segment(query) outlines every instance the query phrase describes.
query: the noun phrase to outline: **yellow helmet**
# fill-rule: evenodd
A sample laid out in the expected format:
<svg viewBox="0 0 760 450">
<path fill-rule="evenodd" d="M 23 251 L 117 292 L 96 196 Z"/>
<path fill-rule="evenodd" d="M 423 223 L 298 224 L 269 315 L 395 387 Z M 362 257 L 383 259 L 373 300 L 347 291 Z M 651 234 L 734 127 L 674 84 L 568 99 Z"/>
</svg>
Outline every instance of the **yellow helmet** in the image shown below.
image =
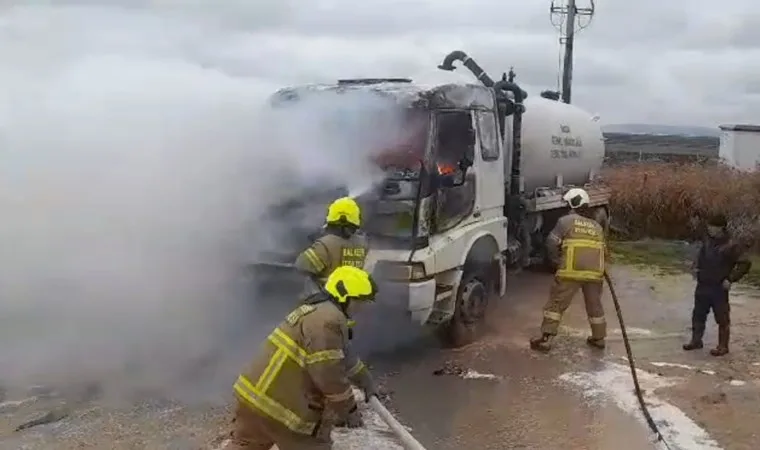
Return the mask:
<svg viewBox="0 0 760 450">
<path fill-rule="evenodd" d="M 360 207 L 354 199 L 350 197 L 342 197 L 330 204 L 327 211 L 326 221 L 328 224 L 339 223 L 351 224 L 357 227 L 361 227 L 361 218 Z"/>
<path fill-rule="evenodd" d="M 355 300 L 362 301 L 373 301 L 377 293 L 377 287 L 370 274 L 363 270 L 352 266 L 340 266 L 333 271 L 328 277 L 323 288 L 340 303 L 344 303 Z"/>
</svg>

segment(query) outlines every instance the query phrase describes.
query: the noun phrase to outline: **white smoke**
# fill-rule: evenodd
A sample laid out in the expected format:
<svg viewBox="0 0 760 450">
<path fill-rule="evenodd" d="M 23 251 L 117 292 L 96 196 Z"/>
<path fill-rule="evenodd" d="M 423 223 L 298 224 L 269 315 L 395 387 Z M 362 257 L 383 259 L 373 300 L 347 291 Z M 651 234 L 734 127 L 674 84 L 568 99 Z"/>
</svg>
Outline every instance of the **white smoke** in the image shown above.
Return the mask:
<svg viewBox="0 0 760 450">
<path fill-rule="evenodd" d="M 390 113 L 381 125 L 355 121 L 357 107 L 385 110 L 385 105 L 367 97 L 345 96 L 308 100 L 285 110 L 262 110 L 266 97 L 281 83 L 235 74 L 254 73 L 262 55 L 236 55 L 234 67 L 224 67 L 229 51 L 225 30 L 193 19 L 198 16 L 137 8 L 84 6 L 19 6 L 0 14 L 0 292 L 0 385 L 64 384 L 81 381 L 99 381 L 108 392 L 122 394 L 137 388 L 159 389 L 167 395 L 185 395 L 176 386 L 202 368 L 221 378 L 221 387 L 228 391 L 230 379 L 244 361 L 231 355 L 242 348 L 248 358 L 259 344 L 249 333 L 267 333 L 266 319 L 249 310 L 253 293 L 241 279 L 242 268 L 273 228 L 294 225 L 257 222 L 262 210 L 317 180 L 361 186 L 371 173 L 364 162 L 369 152 L 382 146 L 399 124 Z"/>
</svg>

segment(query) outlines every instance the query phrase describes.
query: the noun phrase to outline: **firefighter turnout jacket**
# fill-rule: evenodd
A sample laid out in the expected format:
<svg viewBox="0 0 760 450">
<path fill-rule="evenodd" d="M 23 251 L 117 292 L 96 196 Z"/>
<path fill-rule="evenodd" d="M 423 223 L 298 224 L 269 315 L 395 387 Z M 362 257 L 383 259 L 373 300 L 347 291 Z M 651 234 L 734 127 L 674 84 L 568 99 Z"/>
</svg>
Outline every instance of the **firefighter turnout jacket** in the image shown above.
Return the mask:
<svg viewBox="0 0 760 450">
<path fill-rule="evenodd" d="M 344 362 L 347 369 L 347 375 L 350 382 L 358 387 L 366 393 L 375 391 L 374 380 L 368 368 L 363 362 L 355 353 L 351 344 L 348 341 L 344 346 L 343 350 L 345 355 Z M 310 295 L 303 300 L 303 304 L 318 304 L 324 301 L 323 297 L 324 293 L 321 291 Z M 348 340 L 352 340 L 353 328 L 356 322 L 347 316 Z"/>
<path fill-rule="evenodd" d="M 295 309 L 267 338 L 259 355 L 245 372 L 239 376 L 234 386 L 235 393 L 239 400 L 256 412 L 275 420 L 294 432 L 308 435 L 312 434 L 324 419 L 326 409 L 334 416 L 336 421 L 342 421 L 357 407 L 348 376 L 355 376 L 364 371 L 368 373 L 363 363 L 354 356 L 347 360 L 348 338 L 347 317 L 331 300 L 314 304 L 304 304 Z"/>
<path fill-rule="evenodd" d="M 600 224 L 592 219 L 583 216 L 572 210 L 569 214 L 561 217 L 547 239 L 547 247 L 550 259 L 559 267 L 556 273 L 557 278 L 576 281 L 601 281 L 605 270 L 605 261 L 608 250 L 605 243 L 604 230 Z"/>
<path fill-rule="evenodd" d="M 335 268 L 347 265 L 363 269 L 368 249 L 368 245 L 365 237 L 357 233 L 347 238 L 329 232 L 316 239 L 314 243 L 297 257 L 295 265 L 299 271 L 309 274 L 312 279 L 323 285 L 326 279 Z"/>
</svg>

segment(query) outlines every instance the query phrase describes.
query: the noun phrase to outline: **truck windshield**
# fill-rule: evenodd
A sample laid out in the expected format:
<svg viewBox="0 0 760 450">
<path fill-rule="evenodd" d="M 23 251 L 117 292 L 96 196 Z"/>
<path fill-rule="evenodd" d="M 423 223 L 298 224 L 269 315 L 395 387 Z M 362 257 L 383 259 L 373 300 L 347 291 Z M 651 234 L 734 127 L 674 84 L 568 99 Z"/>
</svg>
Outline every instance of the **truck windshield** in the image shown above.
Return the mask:
<svg viewBox="0 0 760 450">
<path fill-rule="evenodd" d="M 357 155 L 364 164 L 368 155 L 372 166 L 380 169 L 382 179 L 363 192 L 349 191 L 349 185 L 363 180 L 319 179 L 313 177 L 298 186 L 289 186 L 287 195 L 281 193 L 279 201 L 264 210 L 254 222 L 251 247 L 256 249 L 255 260 L 262 263 L 292 264 L 299 253 L 321 234 L 327 207 L 333 200 L 346 195 L 354 195 L 362 208 L 362 227 L 373 245 L 383 248 L 410 248 L 417 243 L 411 238 L 420 236 L 412 231 L 416 215 L 422 208 L 417 203 L 420 193 L 422 167 L 430 148 L 428 140 L 431 118 L 429 110 L 415 108 L 391 96 L 385 101 L 371 101 L 365 96 L 347 96 L 336 91 L 318 91 L 304 94 L 285 91 L 272 97 L 273 120 L 301 122 L 319 140 L 325 150 L 344 149 L 357 149 Z M 294 145 L 288 139 L 289 135 L 284 135 L 282 145 Z M 303 141 L 302 136 L 295 144 Z M 283 183 L 288 184 L 283 176 Z"/>
<path fill-rule="evenodd" d="M 429 148 L 428 141 L 430 116 L 427 110 L 409 109 L 406 113 L 406 119 L 401 133 L 392 146 L 382 149 L 374 154 L 374 163 L 384 172 L 384 178 L 369 191 L 359 198 L 364 214 L 365 231 L 370 237 L 407 240 L 414 237 L 413 227 L 415 215 L 418 211 L 417 202 L 420 192 L 422 168 Z"/>
<path fill-rule="evenodd" d="M 429 112 L 423 110 L 407 109 L 396 127 L 383 127 L 394 131 L 382 139 L 363 143 L 376 147 L 368 150 L 374 166 L 381 169 L 382 179 L 363 192 L 352 191 L 362 209 L 362 229 L 374 243 L 386 247 L 406 246 L 409 239 L 413 237 L 413 228 L 422 164 L 428 148 Z M 327 206 L 335 199 L 349 194 L 349 190 L 336 179 L 329 180 L 313 180 L 306 186 L 302 186 L 267 210 L 264 219 L 268 225 L 267 239 L 259 245 L 269 254 L 284 253 L 278 257 L 278 262 L 292 262 L 297 252 L 308 246 L 312 239 L 321 232 Z M 359 119 L 354 117 L 351 131 L 358 129 Z M 372 121 L 362 120 L 362 127 Z M 354 132 L 365 136 L 369 133 Z M 270 254 L 266 259 L 274 259 Z"/>
<path fill-rule="evenodd" d="M 404 174 L 408 178 L 404 179 L 391 175 L 372 190 L 362 195 L 357 199 L 361 205 L 364 217 L 364 231 L 370 236 L 390 238 L 412 238 L 414 235 L 413 231 L 414 219 L 416 211 L 416 202 L 420 184 L 419 171 L 416 175 Z"/>
</svg>

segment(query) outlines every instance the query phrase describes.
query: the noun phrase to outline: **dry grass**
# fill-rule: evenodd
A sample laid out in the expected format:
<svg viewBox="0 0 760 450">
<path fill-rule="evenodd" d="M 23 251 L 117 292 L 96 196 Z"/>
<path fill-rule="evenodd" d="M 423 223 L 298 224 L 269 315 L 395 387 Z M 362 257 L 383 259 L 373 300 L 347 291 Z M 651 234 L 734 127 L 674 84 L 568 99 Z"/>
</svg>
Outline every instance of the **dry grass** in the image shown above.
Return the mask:
<svg viewBox="0 0 760 450">
<path fill-rule="evenodd" d="M 757 245 L 760 234 L 760 172 L 742 173 L 721 165 L 677 164 L 654 163 L 629 165 L 609 168 L 605 170 L 603 182 L 612 188 L 611 211 L 614 223 L 625 230 L 633 237 L 647 237 L 671 239 L 693 239 L 699 236 L 701 218 L 717 213 L 723 213 L 729 218 L 730 227 L 736 236 L 749 244 Z"/>
</svg>

